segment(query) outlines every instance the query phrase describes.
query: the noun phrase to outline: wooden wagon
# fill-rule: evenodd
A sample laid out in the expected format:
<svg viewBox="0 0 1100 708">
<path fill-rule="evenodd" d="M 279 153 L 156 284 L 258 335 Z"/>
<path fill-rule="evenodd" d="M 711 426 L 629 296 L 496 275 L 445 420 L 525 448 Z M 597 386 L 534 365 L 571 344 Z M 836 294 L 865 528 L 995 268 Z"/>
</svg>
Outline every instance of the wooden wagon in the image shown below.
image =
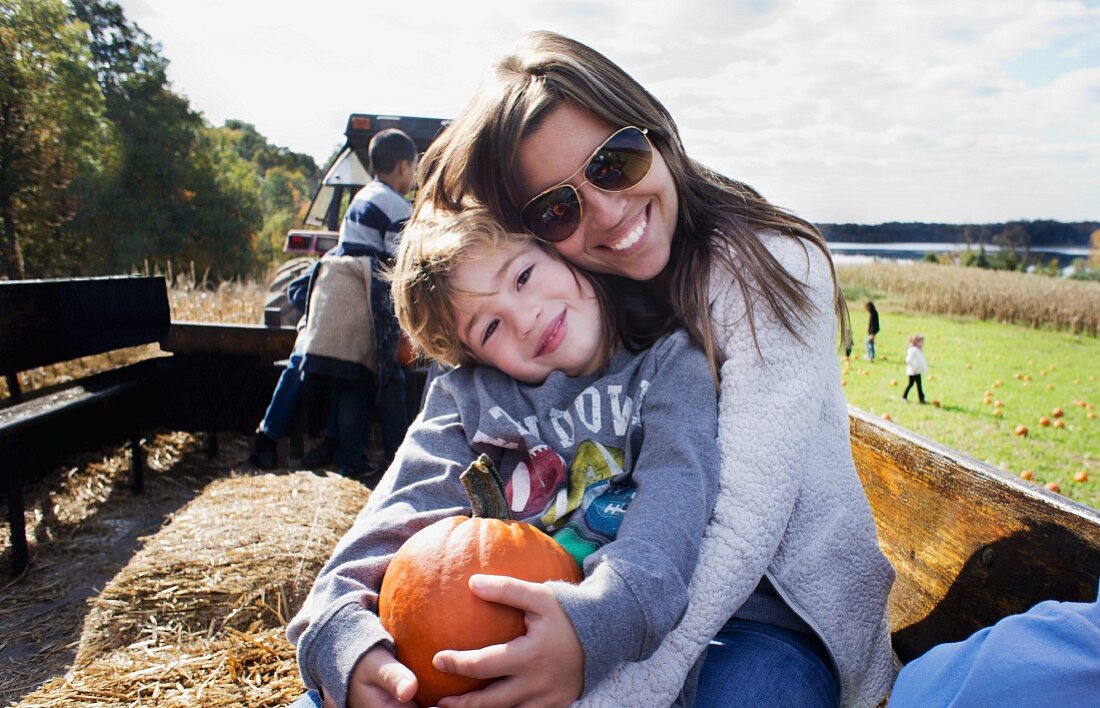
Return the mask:
<svg viewBox="0 0 1100 708">
<path fill-rule="evenodd" d="M 937 643 L 959 640 L 1007 615 L 1020 612 L 1043 600 L 1086 601 L 1095 599 L 1100 578 L 1100 513 L 964 454 L 945 447 L 873 415 L 851 407 L 850 420 L 853 455 L 877 522 L 881 546 L 897 570 L 898 577 L 889 603 L 895 649 L 902 661 L 909 661 Z M 210 370 L 209 362 L 247 353 L 261 370 L 268 370 L 273 360 L 285 356 L 286 336 L 262 327 L 175 323 L 165 346 L 175 351 L 176 369 L 190 381 L 193 357 L 204 360 L 203 369 Z M 257 401 L 235 396 L 235 406 L 252 410 L 251 416 L 239 421 L 226 420 L 227 406 L 189 386 L 189 410 L 195 420 L 210 420 L 219 414 L 219 424 L 249 431 L 261 414 L 270 388 Z M 234 371 L 236 380 L 260 380 L 262 371 L 242 377 L 242 360 L 221 368 Z"/>
<path fill-rule="evenodd" d="M 854 458 L 876 519 L 881 545 L 897 571 L 897 580 L 890 598 L 890 617 L 894 646 L 900 661 L 907 662 L 937 643 L 959 640 L 1007 615 L 1022 612 L 1042 600 L 1089 601 L 1096 597 L 1100 560 L 1100 513 L 857 409 L 850 409 L 851 439 Z M 295 335 L 290 328 L 175 322 L 160 346 L 173 356 L 160 360 L 166 368 L 167 392 L 159 423 L 167 428 L 206 431 L 215 442 L 218 431 L 251 433 L 262 414 L 280 370 L 275 362 L 287 356 Z M 46 688 L 63 697 L 67 686 L 80 684 L 81 668 L 65 683 Z M 263 694 L 263 686 L 250 686 L 248 703 L 275 704 L 253 698 Z M 279 660 L 293 668 L 292 653 L 284 645 Z M 227 544 L 237 538 L 233 527 L 220 530 Z M 270 628 L 270 641 L 277 642 L 278 629 Z M 172 523 L 184 523 L 186 514 Z"/>
</svg>

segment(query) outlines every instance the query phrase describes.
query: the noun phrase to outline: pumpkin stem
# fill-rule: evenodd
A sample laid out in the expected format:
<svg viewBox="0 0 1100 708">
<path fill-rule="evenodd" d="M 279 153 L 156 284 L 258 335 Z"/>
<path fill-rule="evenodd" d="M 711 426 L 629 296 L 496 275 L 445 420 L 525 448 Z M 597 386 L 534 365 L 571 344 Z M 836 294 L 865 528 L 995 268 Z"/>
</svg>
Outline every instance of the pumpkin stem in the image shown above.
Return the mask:
<svg viewBox="0 0 1100 708">
<path fill-rule="evenodd" d="M 461 473 L 460 479 L 470 500 L 473 517 L 509 520 L 513 518 L 510 511 L 503 491 L 504 487 L 493 462 L 486 454 L 483 453 Z"/>
</svg>

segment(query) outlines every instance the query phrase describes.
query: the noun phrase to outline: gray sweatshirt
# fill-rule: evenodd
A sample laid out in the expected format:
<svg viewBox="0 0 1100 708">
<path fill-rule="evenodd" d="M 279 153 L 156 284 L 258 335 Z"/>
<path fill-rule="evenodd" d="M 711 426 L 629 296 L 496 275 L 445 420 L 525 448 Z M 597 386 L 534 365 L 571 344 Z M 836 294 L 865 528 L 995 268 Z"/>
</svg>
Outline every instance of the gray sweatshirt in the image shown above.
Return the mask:
<svg viewBox="0 0 1100 708">
<path fill-rule="evenodd" d="M 717 394 L 705 356 L 681 330 L 661 339 L 642 354 L 618 350 L 604 372 L 574 379 L 556 371 L 540 386 L 522 384 L 489 367 L 461 367 L 434 380 L 423 409 L 377 489 L 316 580 L 304 606 L 287 628 L 305 683 L 345 705 L 349 678 L 359 657 L 379 643 L 394 651 L 393 641 L 376 617 L 378 589 L 391 556 L 411 534 L 442 518 L 470 513 L 458 475 L 482 451 L 494 459 L 502 476 L 513 515 L 545 529 L 583 563 L 585 579 L 581 584 L 550 583 L 584 648 L 586 693 L 621 662 L 642 660 L 652 654 L 688 608 L 688 588 L 704 530 L 714 505 L 720 463 L 717 442 Z"/>
</svg>

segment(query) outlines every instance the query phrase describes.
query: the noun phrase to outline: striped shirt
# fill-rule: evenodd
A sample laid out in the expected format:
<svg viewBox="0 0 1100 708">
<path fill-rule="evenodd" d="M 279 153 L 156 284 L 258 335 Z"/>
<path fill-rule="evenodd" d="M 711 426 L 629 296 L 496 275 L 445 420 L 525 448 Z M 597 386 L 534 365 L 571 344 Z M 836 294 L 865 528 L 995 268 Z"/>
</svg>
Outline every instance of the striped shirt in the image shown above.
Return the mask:
<svg viewBox="0 0 1100 708">
<path fill-rule="evenodd" d="M 348 208 L 341 227 L 339 239 L 339 247 L 352 244 L 372 247 L 392 258 L 396 252 L 396 241 L 398 234 L 411 214 L 411 205 L 405 198 L 383 182 L 376 179 L 364 187 L 356 194 Z"/>
</svg>

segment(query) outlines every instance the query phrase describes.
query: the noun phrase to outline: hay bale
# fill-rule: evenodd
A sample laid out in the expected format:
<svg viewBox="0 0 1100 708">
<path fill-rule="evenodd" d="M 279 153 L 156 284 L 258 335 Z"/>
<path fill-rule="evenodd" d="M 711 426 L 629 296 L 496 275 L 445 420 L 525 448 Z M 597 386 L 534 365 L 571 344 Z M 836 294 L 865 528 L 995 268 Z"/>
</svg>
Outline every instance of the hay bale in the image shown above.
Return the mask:
<svg viewBox="0 0 1100 708">
<path fill-rule="evenodd" d="M 279 706 L 288 704 L 305 691 L 297 671 L 293 649 L 279 628 L 269 628 L 253 634 L 229 629 L 219 638 L 194 638 L 176 645 L 147 640 L 110 652 L 64 678 L 52 679 L 16 705 L 22 708 L 69 708 L 75 706 L 160 706 L 166 708 L 201 706 Z"/>
<path fill-rule="evenodd" d="M 370 492 L 358 483 L 336 475 L 320 476 L 306 472 L 221 479 L 210 483 L 199 496 L 173 516 L 169 524 L 157 532 L 94 600 L 85 622 L 74 666 L 79 670 L 106 653 L 122 647 L 144 646 L 149 651 L 166 651 L 200 637 L 210 639 L 221 637 L 226 629 L 254 632 L 267 628 L 282 628 L 300 607 L 314 579 L 342 534 L 350 527 Z"/>
</svg>

